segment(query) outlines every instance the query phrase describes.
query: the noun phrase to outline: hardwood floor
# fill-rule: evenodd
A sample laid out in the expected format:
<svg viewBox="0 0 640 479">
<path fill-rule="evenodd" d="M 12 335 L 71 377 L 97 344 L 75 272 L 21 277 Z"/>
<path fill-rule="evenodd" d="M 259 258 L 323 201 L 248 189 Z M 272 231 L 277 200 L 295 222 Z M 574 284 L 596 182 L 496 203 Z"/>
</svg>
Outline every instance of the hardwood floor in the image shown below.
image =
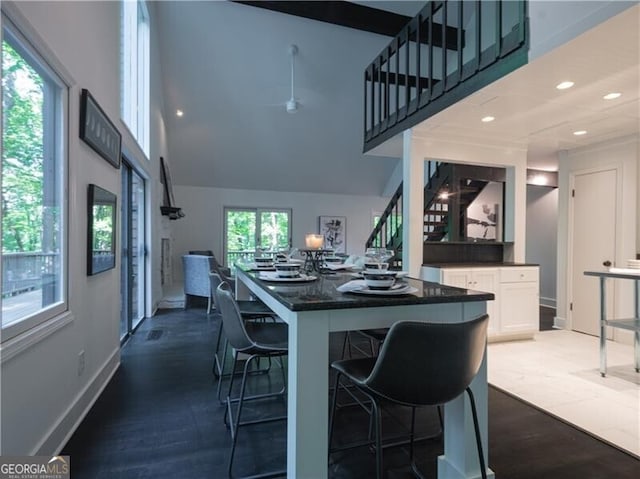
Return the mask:
<svg viewBox="0 0 640 479">
<path fill-rule="evenodd" d="M 204 309 L 162 310 L 158 315 L 145 321 L 122 350 L 122 364 L 110 383 L 61 453 L 71 456 L 71 472 L 74 479 L 155 478 L 217 479 L 227 477 L 226 467 L 230 441 L 229 433 L 222 420 L 224 409 L 215 399 L 215 382 L 211 372 L 212 358 L 219 321 L 215 315 L 206 316 Z M 489 465 L 499 478 L 518 479 L 564 479 L 637 478 L 640 474 L 640 461 L 491 387 L 489 405 L 490 421 Z M 285 465 L 286 427 L 284 422 L 245 427 L 239 432 L 235 474 L 240 476 L 281 468 Z M 373 456 L 366 447 L 333 454 L 329 468 L 331 478 L 369 478 L 374 476 Z M 367 436 L 368 417 L 357 408 L 346 408 L 339 411 L 336 421 L 336 445 Z M 400 447 L 385 451 L 385 468 L 389 479 L 411 478 L 407 457 Z M 427 477 L 435 477 L 435 457 L 443 450 L 440 439 L 421 443 L 416 452 L 420 466 Z M 284 412 L 283 400 L 272 400 L 265 404 L 247 406 L 247 412 L 256 415 Z M 423 433 L 434 432 L 439 424 L 434 410 L 423 410 L 418 422 Z M 256 376 L 258 387 L 278 388 L 281 382 L 279 370 L 275 369 L 268 375 Z M 400 426 L 387 414 L 382 428 L 385 435 L 397 432 Z M 343 339 L 337 334 L 332 340 L 332 356 L 338 357 Z M 408 413 L 396 408 L 390 412 L 402 419 Z"/>
</svg>

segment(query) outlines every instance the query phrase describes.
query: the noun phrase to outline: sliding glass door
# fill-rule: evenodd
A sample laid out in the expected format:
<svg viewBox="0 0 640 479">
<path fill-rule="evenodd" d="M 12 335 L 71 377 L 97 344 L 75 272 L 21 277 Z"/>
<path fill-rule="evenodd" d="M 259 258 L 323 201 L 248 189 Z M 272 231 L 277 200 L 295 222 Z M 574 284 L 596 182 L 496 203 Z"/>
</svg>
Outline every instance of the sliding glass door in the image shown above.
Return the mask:
<svg viewBox="0 0 640 479">
<path fill-rule="evenodd" d="M 289 248 L 291 244 L 291 209 L 276 209 L 250 208 L 225 208 L 224 213 L 225 218 L 224 225 L 224 259 L 226 265 L 232 266 L 235 261 L 242 258 L 252 258 L 257 250 L 273 252 Z"/>
<path fill-rule="evenodd" d="M 121 235 L 121 296 L 122 300 L 120 336 L 122 341 L 127 338 L 144 318 L 145 312 L 146 271 L 145 218 L 145 181 L 129 164 L 123 161 L 122 174 L 122 187 L 121 216 L 122 220 Z"/>
</svg>

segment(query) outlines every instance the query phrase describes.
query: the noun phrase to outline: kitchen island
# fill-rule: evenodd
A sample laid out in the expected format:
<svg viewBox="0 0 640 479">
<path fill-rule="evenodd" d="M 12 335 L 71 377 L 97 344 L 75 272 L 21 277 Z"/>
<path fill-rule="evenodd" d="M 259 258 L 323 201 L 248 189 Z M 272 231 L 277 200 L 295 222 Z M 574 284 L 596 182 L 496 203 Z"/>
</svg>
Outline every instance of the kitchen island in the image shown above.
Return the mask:
<svg viewBox="0 0 640 479">
<path fill-rule="evenodd" d="M 260 279 L 260 274 L 243 269 L 239 264 L 236 270 L 236 298 L 245 300 L 251 293 L 267 304 L 289 327 L 288 411 L 287 436 L 287 478 L 322 479 L 328 476 L 329 333 L 333 332 L 388 327 L 397 321 L 406 320 L 430 322 L 463 322 L 473 319 L 486 312 L 486 301 L 493 300 L 493 294 L 446 286 L 411 278 L 404 279 L 416 291 L 405 295 L 372 296 L 338 292 L 337 288 L 354 279 L 349 273 L 317 275 L 317 279 L 307 282 L 279 282 Z M 445 405 L 444 454 L 438 458 L 438 478 L 443 479 L 475 478 L 480 476 L 470 409 L 463 395 Z M 471 387 L 476 398 L 486 461 L 488 454 L 487 419 L 487 372 L 486 357 Z M 488 469 L 489 478 L 494 474 Z"/>
</svg>

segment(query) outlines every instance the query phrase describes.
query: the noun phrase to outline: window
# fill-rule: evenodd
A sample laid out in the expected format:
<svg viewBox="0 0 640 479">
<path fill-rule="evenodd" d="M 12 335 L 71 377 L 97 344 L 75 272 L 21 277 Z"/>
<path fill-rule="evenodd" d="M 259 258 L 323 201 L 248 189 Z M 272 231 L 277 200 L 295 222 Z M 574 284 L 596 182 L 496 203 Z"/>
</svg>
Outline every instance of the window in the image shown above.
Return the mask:
<svg viewBox="0 0 640 479">
<path fill-rule="evenodd" d="M 224 212 L 225 216 L 224 233 L 225 242 L 224 246 L 225 264 L 231 267 L 237 260 L 253 258 L 258 249 L 268 252 L 275 252 L 288 249 L 291 245 L 291 209 L 237 208 L 225 208 Z"/>
<path fill-rule="evenodd" d="M 62 80 L 3 13 L 2 20 L 2 133 L 1 185 L 2 217 L 2 341 L 9 339 L 45 321 L 66 310 L 66 252 L 67 248 L 65 183 L 66 173 L 65 145 L 67 117 L 67 88 Z"/>
<path fill-rule="evenodd" d="M 121 114 L 123 120 L 138 143 L 148 158 L 150 141 L 149 136 L 150 115 L 149 102 L 149 74 L 150 66 L 149 39 L 150 35 L 148 10 L 144 1 L 124 0 L 122 4 L 122 55 Z"/>
</svg>

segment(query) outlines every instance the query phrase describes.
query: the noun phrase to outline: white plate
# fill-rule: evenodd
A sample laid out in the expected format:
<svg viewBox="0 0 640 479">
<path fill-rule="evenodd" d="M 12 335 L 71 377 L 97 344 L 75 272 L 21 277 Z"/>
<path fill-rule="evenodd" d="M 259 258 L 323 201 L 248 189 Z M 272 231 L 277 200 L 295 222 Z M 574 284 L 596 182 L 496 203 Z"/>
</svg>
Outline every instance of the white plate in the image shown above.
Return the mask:
<svg viewBox="0 0 640 479">
<path fill-rule="evenodd" d="M 418 290 L 417 288 L 407 285 L 394 285 L 391 289 L 385 290 L 373 290 L 366 287 L 359 289 L 355 289 L 348 292 L 357 294 L 372 295 L 388 296 L 410 294 L 417 292 Z"/>
<path fill-rule="evenodd" d="M 274 268 L 273 264 L 262 265 L 257 264 L 253 262 L 249 262 L 244 264 L 244 267 L 248 268 L 250 270 L 269 270 L 273 271 L 275 269 Z"/>
<path fill-rule="evenodd" d="M 280 282 L 308 282 L 316 280 L 318 277 L 310 275 L 309 276 L 303 273 L 296 277 L 281 277 L 275 272 L 269 272 L 263 271 L 259 273 L 258 278 L 265 281 Z"/>
</svg>

